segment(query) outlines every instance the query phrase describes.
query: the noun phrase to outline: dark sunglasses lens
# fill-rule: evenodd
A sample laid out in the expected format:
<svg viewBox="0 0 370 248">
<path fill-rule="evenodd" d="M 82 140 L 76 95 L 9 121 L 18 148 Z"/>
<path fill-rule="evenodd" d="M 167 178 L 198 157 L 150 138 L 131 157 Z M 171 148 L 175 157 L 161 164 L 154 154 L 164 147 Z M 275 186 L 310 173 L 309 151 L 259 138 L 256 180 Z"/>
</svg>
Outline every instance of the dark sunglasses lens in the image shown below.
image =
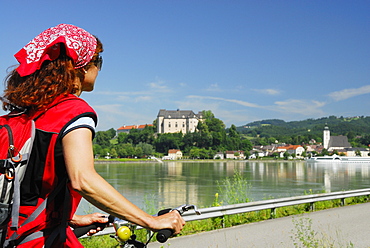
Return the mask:
<svg viewBox="0 0 370 248">
<path fill-rule="evenodd" d="M 99 70 L 101 70 L 103 62 L 103 60 L 101 56 L 100 56 L 98 57 L 97 57 L 94 64 L 96 65 Z"/>
</svg>

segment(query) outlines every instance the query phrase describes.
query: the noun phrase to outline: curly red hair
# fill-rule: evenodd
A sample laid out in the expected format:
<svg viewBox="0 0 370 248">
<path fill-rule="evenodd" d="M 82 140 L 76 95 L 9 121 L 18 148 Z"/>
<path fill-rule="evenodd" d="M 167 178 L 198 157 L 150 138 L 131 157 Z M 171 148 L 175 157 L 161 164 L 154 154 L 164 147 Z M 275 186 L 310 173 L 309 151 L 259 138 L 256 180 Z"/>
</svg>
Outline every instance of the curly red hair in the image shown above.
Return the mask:
<svg viewBox="0 0 370 248">
<path fill-rule="evenodd" d="M 74 69 L 74 65 L 72 59 L 66 56 L 65 51 L 61 52 L 59 58 L 53 61 L 46 61 L 39 70 L 28 76 L 22 77 L 19 74 L 15 69 L 10 72 L 6 79 L 6 87 L 4 91 L 4 98 L 6 98 L 8 102 L 3 102 L 3 109 L 12 111 L 17 108 L 24 108 L 32 111 L 46 108 L 55 98 L 61 95 L 74 94 L 79 91 L 79 86 L 75 83 L 77 78 L 83 83 L 85 73 L 82 71 L 86 70 L 93 65 L 96 59 L 103 50 L 102 44 L 97 37 L 97 45 L 95 53 L 91 61 L 85 66 L 79 69 Z"/>
</svg>

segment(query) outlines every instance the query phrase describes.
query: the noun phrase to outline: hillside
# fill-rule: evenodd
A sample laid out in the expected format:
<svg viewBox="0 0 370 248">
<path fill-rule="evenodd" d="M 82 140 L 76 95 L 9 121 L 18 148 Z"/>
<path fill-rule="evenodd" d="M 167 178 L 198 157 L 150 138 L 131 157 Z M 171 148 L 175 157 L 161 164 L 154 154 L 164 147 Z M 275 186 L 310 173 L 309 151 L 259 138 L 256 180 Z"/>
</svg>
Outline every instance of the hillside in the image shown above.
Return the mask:
<svg viewBox="0 0 370 248">
<path fill-rule="evenodd" d="M 310 119 L 299 121 L 284 122 L 284 120 L 272 119 L 252 122 L 243 126 L 237 127 L 237 131 L 252 137 L 276 137 L 280 136 L 305 135 L 322 137 L 322 131 L 327 123 L 332 135 L 348 135 L 352 137 L 355 136 L 366 136 L 370 135 L 370 117 L 353 117 L 349 118 L 330 116 L 317 119 Z"/>
</svg>

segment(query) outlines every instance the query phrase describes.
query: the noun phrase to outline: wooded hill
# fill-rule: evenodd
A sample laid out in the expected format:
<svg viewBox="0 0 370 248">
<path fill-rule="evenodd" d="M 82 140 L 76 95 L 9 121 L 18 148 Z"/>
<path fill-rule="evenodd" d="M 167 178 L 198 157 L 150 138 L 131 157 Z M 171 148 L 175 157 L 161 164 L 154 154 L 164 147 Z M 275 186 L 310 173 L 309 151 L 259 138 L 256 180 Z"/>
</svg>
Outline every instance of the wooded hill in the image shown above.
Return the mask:
<svg viewBox="0 0 370 248">
<path fill-rule="evenodd" d="M 237 127 L 237 131 L 249 137 L 257 138 L 256 143 L 258 143 L 258 139 L 263 139 L 268 143 L 274 139 L 278 140 L 279 142 L 290 143 L 299 143 L 304 142 L 308 143 L 311 139 L 315 139 L 318 142 L 322 142 L 323 130 L 326 124 L 328 126 L 332 136 L 344 135 L 348 137 L 349 141 L 362 144 L 362 146 L 369 143 L 370 141 L 370 117 L 363 117 L 365 116 L 347 118 L 343 117 L 330 116 L 317 119 L 310 119 L 299 121 L 295 121 L 285 122 L 284 120 L 274 119 L 265 120 L 252 122 L 247 124 L 244 126 Z"/>
</svg>

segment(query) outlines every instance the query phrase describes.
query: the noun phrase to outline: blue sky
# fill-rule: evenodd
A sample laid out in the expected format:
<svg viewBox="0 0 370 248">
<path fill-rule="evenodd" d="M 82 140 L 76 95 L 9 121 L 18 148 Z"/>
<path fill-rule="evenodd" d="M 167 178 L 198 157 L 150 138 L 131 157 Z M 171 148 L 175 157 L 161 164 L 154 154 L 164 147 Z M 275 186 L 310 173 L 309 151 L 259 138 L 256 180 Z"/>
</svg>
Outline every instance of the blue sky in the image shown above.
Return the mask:
<svg viewBox="0 0 370 248">
<path fill-rule="evenodd" d="M 257 120 L 276 118 L 288 121 L 329 116 L 370 116 L 370 1 L 340 1 L 264 1 L 208 0 L 96 1 L 19 1 L 1 0 L 0 76 L 3 82 L 8 67 L 17 63 L 13 55 L 43 30 L 61 23 L 68 23 L 80 26 L 101 39 L 105 47 L 103 70 L 99 73 L 94 92 L 81 94 L 95 109 L 99 116 L 98 130 L 116 129 L 123 125 L 150 124 L 157 116 L 159 109 L 173 110 L 178 109 L 198 111 L 210 110 L 229 127 L 232 123 L 238 126 Z"/>
</svg>

